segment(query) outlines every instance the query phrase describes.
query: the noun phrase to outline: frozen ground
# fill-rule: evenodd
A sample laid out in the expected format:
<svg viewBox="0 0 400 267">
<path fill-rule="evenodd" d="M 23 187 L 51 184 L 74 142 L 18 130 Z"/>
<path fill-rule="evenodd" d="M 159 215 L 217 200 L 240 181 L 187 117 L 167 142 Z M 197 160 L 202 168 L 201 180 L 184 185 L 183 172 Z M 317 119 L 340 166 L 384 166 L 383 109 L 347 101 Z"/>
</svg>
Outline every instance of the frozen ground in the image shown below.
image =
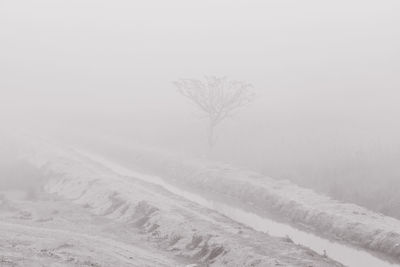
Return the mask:
<svg viewBox="0 0 400 267">
<path fill-rule="evenodd" d="M 220 214 L 177 196 L 156 185 L 119 175 L 106 168 L 79 155 L 41 144 L 33 147 L 25 154 L 25 158 L 43 174 L 43 191 L 31 197 L 20 191 L 2 193 L 0 205 L 0 263 L 4 266 L 189 266 L 319 266 L 341 266 L 341 265 L 304 247 L 294 244 L 288 239 L 274 237 L 255 231 L 235 222 Z"/>
<path fill-rule="evenodd" d="M 356 205 L 348 203 L 342 203 L 293 184 L 287 181 L 279 181 L 254 173 L 237 169 L 227 165 L 190 160 L 180 157 L 174 157 L 159 151 L 136 147 L 130 148 L 113 143 L 104 142 L 101 146 L 96 146 L 89 147 L 104 156 L 107 150 L 107 157 L 115 160 L 126 166 L 163 177 L 167 182 L 189 191 L 195 192 L 211 199 L 242 206 L 242 208 L 291 224 L 301 229 L 309 231 L 330 239 L 354 245 L 381 256 L 400 262 L 400 222 L 396 219 L 376 213 Z"/>
<path fill-rule="evenodd" d="M 106 218 L 90 214 L 85 208 L 67 201 L 55 198 L 49 195 L 33 201 L 16 197 L 8 193 L 2 193 L 0 220 L 0 266 L 127 266 L 176 266 L 176 261 L 147 246 L 133 234 L 126 230 L 123 225 L 115 223 Z"/>
</svg>

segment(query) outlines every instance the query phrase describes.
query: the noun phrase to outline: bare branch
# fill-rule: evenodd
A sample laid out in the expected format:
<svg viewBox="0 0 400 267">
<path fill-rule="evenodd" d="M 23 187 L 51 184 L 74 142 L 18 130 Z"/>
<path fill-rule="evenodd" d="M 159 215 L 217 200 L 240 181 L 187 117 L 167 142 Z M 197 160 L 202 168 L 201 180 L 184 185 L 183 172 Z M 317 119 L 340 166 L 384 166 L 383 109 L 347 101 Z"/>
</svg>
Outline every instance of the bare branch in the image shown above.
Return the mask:
<svg viewBox="0 0 400 267">
<path fill-rule="evenodd" d="M 217 125 L 227 117 L 232 117 L 236 110 L 247 105 L 253 100 L 254 96 L 251 84 L 239 81 L 229 81 L 226 77 L 206 76 L 203 82 L 196 79 L 184 79 L 174 82 L 174 85 L 178 88 L 178 92 L 196 105 L 210 120 L 213 125 Z"/>
<path fill-rule="evenodd" d="M 224 120 L 233 117 L 236 113 L 237 110 L 249 104 L 254 99 L 254 95 L 251 84 L 245 82 L 228 80 L 227 77 L 206 76 L 203 81 L 195 79 L 182 79 L 174 82 L 174 85 L 178 88 L 178 92 L 197 106 L 204 115 L 209 121 L 209 144 L 211 148 L 215 142 L 214 133 L 214 128 Z"/>
</svg>

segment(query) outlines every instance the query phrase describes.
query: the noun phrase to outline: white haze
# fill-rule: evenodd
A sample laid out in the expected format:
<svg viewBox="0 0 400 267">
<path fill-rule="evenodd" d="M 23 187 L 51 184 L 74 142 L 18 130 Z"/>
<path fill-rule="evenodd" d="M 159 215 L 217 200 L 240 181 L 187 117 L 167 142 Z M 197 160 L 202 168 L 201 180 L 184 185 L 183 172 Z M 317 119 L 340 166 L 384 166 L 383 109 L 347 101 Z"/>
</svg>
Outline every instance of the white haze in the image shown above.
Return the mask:
<svg viewBox="0 0 400 267">
<path fill-rule="evenodd" d="M 352 160 L 360 154 L 364 157 L 400 157 L 400 75 L 400 2 L 396 0 L 385 1 L 168 1 L 38 0 L 34 1 L 0 0 L 0 118 L 2 127 L 50 133 L 66 136 L 81 133 L 108 135 L 202 155 L 205 143 L 205 122 L 196 118 L 196 109 L 179 96 L 171 82 L 180 78 L 200 78 L 204 75 L 225 75 L 233 79 L 252 82 L 257 94 L 256 101 L 218 129 L 218 143 L 215 153 L 219 159 L 262 171 L 277 177 L 301 180 L 316 169 L 328 170 L 341 161 Z"/>
</svg>

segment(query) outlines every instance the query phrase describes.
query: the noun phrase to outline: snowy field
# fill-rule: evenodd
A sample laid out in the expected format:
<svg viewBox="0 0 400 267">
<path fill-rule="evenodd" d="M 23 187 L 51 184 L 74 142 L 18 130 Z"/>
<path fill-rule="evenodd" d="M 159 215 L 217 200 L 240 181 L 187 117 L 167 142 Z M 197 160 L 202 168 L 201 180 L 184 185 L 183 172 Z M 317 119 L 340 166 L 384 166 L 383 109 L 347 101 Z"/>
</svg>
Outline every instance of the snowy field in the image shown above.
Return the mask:
<svg viewBox="0 0 400 267">
<path fill-rule="evenodd" d="M 307 248 L 292 243 L 290 239 L 274 237 L 253 230 L 218 213 L 169 192 L 159 186 L 136 179 L 117 174 L 111 170 L 77 153 L 39 144 L 25 151 L 23 160 L 28 162 L 43 175 L 43 184 L 34 194 L 18 189 L 2 193 L 0 207 L 1 263 L 5 266 L 209 266 L 343 266 Z"/>
<path fill-rule="evenodd" d="M 124 166 L 161 177 L 166 183 L 174 185 L 185 190 L 205 196 L 206 198 L 226 203 L 232 203 L 245 209 L 290 224 L 299 229 L 307 231 L 328 239 L 340 242 L 364 249 L 369 252 L 392 261 L 400 261 L 400 223 L 397 219 L 379 214 L 353 204 L 340 202 L 316 193 L 311 190 L 297 186 L 287 181 L 280 181 L 252 172 L 241 170 L 228 165 L 188 159 L 157 150 L 140 147 L 121 146 L 116 142 L 111 143 L 103 142 L 101 146 L 87 146 L 107 158 L 119 162 Z"/>
</svg>

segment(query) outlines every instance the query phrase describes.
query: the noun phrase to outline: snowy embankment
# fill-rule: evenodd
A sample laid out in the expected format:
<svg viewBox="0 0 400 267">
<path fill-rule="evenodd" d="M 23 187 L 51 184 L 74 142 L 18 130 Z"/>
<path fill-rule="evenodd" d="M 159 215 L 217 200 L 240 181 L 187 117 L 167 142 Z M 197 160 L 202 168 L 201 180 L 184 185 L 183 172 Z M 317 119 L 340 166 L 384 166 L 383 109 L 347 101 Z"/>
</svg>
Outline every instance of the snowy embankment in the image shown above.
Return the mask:
<svg viewBox="0 0 400 267">
<path fill-rule="evenodd" d="M 97 147 L 98 152 L 127 166 L 162 177 L 168 182 L 189 191 L 193 191 L 207 197 L 243 206 L 258 213 L 273 216 L 279 220 L 328 238 L 341 241 L 376 252 L 400 262 L 400 221 L 393 218 L 378 214 L 356 205 L 337 201 L 325 196 L 318 194 L 311 190 L 299 187 L 287 181 L 279 181 L 256 173 L 236 169 L 228 165 L 202 162 L 175 157 L 159 151 L 141 148 L 129 149 L 125 147 L 103 145 L 103 149 L 107 150 L 107 155 Z"/>
<path fill-rule="evenodd" d="M 115 173 L 111 170 L 76 153 L 59 150 L 41 144 L 33 147 L 26 155 L 26 159 L 49 177 L 44 189 L 49 193 L 60 196 L 84 207 L 99 216 L 103 216 L 128 226 L 134 232 L 143 237 L 143 243 L 149 244 L 162 253 L 166 253 L 186 264 L 225 266 L 343 266 L 306 248 L 295 244 L 286 239 L 272 237 L 268 235 L 254 231 L 219 214 L 175 195 L 158 186 L 137 179 L 124 177 Z"/>
</svg>

